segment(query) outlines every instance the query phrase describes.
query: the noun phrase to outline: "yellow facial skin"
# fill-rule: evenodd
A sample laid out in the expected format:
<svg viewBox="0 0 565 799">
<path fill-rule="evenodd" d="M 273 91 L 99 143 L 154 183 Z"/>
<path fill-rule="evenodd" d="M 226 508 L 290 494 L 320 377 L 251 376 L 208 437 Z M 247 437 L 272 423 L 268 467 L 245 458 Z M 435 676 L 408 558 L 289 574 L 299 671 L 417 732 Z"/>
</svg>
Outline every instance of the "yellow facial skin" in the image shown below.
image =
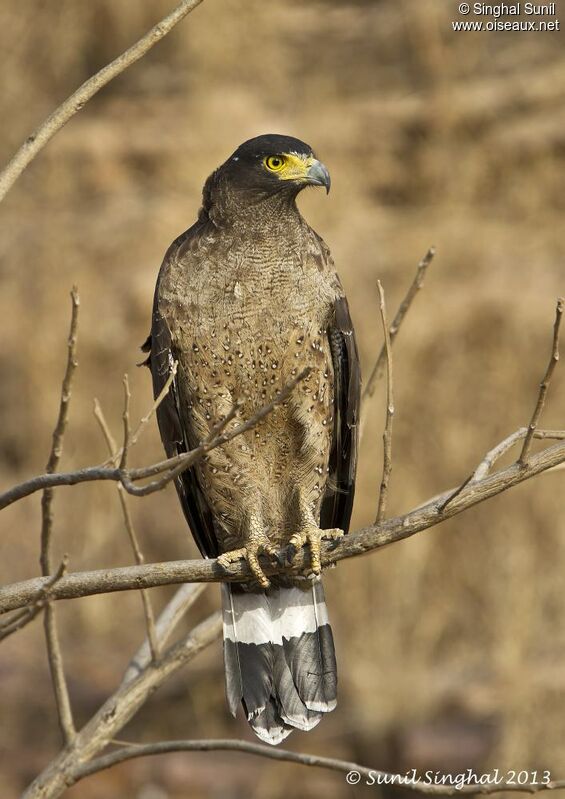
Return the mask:
<svg viewBox="0 0 565 799">
<path fill-rule="evenodd" d="M 291 153 L 283 153 L 285 154 L 269 156 L 264 159 L 263 163 L 267 171 L 277 174 L 278 178 L 282 180 L 310 180 L 309 171 L 312 166 L 319 162 L 312 156 L 302 156 Z"/>
</svg>

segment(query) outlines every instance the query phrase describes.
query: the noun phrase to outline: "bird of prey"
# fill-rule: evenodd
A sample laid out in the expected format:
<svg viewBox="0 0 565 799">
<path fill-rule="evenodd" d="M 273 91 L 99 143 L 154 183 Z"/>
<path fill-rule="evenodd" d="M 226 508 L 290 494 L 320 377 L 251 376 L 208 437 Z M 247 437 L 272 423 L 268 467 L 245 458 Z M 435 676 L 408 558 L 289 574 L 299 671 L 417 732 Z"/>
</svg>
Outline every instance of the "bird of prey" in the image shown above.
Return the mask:
<svg viewBox="0 0 565 799">
<path fill-rule="evenodd" d="M 156 397 L 162 390 L 176 361 L 177 372 L 157 413 L 162 442 L 169 457 L 189 451 L 207 438 L 215 425 L 237 407 L 228 431 L 267 404 L 306 367 L 311 368 L 286 399 L 253 428 L 211 451 L 175 481 L 186 519 L 203 557 L 216 557 L 224 568 L 243 557 L 254 576 L 245 584 L 222 584 L 226 690 L 229 707 L 234 716 L 241 702 L 251 726 L 260 739 L 276 745 L 295 728 L 309 730 L 336 705 L 337 676 L 333 639 L 319 574 L 321 539 L 338 537 L 348 530 L 354 494 L 360 379 L 358 356 L 347 303 L 327 245 L 304 220 L 295 204 L 298 193 L 306 186 L 330 187 L 330 174 L 306 143 L 291 137 L 271 134 L 245 141 L 204 183 L 202 207 L 195 224 L 176 239 L 168 249 L 157 279 L 150 336 L 145 345 Z M 258 556 L 277 558 L 283 551 L 290 560 L 307 543 L 310 567 L 304 575 L 267 578 Z"/>
</svg>

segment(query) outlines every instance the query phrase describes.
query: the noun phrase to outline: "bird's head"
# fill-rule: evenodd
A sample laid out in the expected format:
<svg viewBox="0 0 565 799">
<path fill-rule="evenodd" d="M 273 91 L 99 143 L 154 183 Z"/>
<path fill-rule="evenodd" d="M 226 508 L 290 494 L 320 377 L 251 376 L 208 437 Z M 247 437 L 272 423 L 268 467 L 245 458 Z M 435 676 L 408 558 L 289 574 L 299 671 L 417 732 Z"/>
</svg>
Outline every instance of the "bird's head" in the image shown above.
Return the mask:
<svg viewBox="0 0 565 799">
<path fill-rule="evenodd" d="M 244 142 L 212 176 L 214 183 L 220 183 L 236 190 L 246 190 L 267 196 L 278 194 L 282 192 L 293 197 L 306 186 L 323 186 L 329 192 L 331 182 L 328 170 L 314 155 L 310 146 L 299 140 L 288 136 L 272 134 L 257 137 Z"/>
</svg>

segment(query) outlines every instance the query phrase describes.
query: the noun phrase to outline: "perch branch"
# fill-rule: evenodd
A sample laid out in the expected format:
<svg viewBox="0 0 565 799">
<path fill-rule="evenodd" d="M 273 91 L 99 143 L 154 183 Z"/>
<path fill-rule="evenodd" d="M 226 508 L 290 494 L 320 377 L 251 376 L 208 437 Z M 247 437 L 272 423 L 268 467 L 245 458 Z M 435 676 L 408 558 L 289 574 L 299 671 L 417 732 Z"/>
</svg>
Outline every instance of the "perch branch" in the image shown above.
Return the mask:
<svg viewBox="0 0 565 799">
<path fill-rule="evenodd" d="M 9 190 L 25 169 L 49 141 L 95 94 L 112 80 L 141 58 L 179 22 L 200 4 L 203 0 L 182 0 L 172 12 L 153 27 L 140 39 L 127 50 L 85 82 L 57 108 L 44 121 L 24 142 L 4 169 L 0 174 L 0 202 Z"/>
<path fill-rule="evenodd" d="M 392 465 L 392 428 L 394 412 L 393 383 L 393 368 L 391 342 L 386 313 L 385 297 L 380 279 L 377 284 L 379 293 L 379 304 L 385 344 L 387 371 L 387 402 L 385 427 L 383 435 L 383 468 L 379 496 L 378 507 L 375 524 L 379 523 L 384 517 L 388 493 L 388 488 Z"/>
<path fill-rule="evenodd" d="M 547 393 L 554 370 L 559 360 L 559 333 L 565 302 L 565 298 L 558 298 L 555 317 L 551 357 L 545 374 L 541 383 L 536 406 L 529 425 L 528 430 L 518 462 L 522 465 L 525 465 L 530 451 L 533 435 L 537 427 L 544 406 Z"/>
<path fill-rule="evenodd" d="M 565 461 L 565 440 L 532 455 L 524 468 L 517 463 L 487 476 L 463 491 L 442 510 L 442 505 L 453 493 L 453 488 L 402 516 L 392 518 L 350 534 L 337 541 L 324 543 L 322 551 L 322 564 L 326 566 L 344 559 L 360 555 L 409 537 L 421 531 L 432 527 Z M 70 574 L 62 578 L 52 589 L 53 599 L 68 599 L 108 592 L 190 582 L 243 581 L 251 576 L 245 561 L 230 565 L 229 570 L 221 568 L 214 559 L 209 560 L 175 561 Z M 34 602 L 45 584 L 46 578 L 37 578 L 0 588 L 0 613 L 14 610 Z M 303 550 L 297 555 L 293 571 L 304 570 L 308 564 L 308 554 Z M 290 571 L 265 560 L 261 564 L 267 575 Z"/>
</svg>

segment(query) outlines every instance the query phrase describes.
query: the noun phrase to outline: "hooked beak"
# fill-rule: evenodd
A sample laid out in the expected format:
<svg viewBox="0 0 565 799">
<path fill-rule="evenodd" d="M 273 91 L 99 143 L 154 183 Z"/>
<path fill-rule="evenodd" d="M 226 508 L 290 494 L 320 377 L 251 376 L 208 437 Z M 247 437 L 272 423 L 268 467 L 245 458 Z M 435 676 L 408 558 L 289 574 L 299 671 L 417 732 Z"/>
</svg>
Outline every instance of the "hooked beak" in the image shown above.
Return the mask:
<svg viewBox="0 0 565 799">
<path fill-rule="evenodd" d="M 325 186 L 327 195 L 329 193 L 331 185 L 331 180 L 330 175 L 325 165 L 318 160 L 314 160 L 306 173 L 306 181 L 312 185 Z"/>
</svg>

